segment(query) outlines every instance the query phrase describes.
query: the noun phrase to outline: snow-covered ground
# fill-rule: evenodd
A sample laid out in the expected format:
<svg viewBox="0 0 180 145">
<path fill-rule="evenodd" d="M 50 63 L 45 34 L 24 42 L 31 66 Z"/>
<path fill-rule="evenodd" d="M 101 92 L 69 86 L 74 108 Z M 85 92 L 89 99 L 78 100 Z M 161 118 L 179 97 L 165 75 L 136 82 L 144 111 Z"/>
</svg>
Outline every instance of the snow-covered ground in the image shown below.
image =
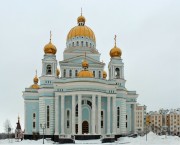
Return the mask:
<svg viewBox="0 0 180 145">
<path fill-rule="evenodd" d="M 151 132 L 147 135 L 147 142 L 146 140 L 146 136 L 134 138 L 128 137 L 124 137 L 117 139 L 119 140 L 113 143 L 105 143 L 105 145 L 115 145 L 119 144 L 136 145 L 162 145 L 166 144 L 171 145 L 180 145 L 180 137 L 174 136 L 169 136 L 165 137 L 164 135 L 162 136 L 158 136 Z M 18 142 L 13 139 L 11 140 L 5 139 L 7 140 L 0 140 L 0 144 L 42 144 L 43 140 L 42 139 L 37 141 L 31 140 L 25 140 Z M 80 141 L 76 140 L 75 142 L 77 145 L 88 144 L 93 144 L 100 145 L 101 143 L 101 141 L 99 140 L 92 140 Z M 51 141 L 46 141 L 45 139 L 45 144 L 55 144 Z"/>
</svg>

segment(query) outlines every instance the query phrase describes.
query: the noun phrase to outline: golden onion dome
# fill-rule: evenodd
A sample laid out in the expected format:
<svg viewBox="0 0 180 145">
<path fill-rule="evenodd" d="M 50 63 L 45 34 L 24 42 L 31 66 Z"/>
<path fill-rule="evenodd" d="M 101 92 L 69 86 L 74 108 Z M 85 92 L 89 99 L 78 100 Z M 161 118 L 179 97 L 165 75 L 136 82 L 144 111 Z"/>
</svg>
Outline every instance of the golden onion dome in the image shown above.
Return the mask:
<svg viewBox="0 0 180 145">
<path fill-rule="evenodd" d="M 30 86 L 30 88 L 35 89 L 39 89 L 40 88 L 38 84 L 39 79 L 38 79 L 37 75 L 37 71 L 36 70 L 36 74 L 33 80 L 34 84 Z"/>
<path fill-rule="evenodd" d="M 37 75 L 36 75 L 33 80 L 36 85 L 38 83 L 38 79 Z"/>
<path fill-rule="evenodd" d="M 57 50 L 55 46 L 56 45 L 53 45 L 51 41 L 51 37 L 52 35 L 50 30 L 50 42 L 44 46 L 44 53 L 47 54 L 56 54 Z"/>
<path fill-rule="evenodd" d="M 78 26 L 73 27 L 69 32 L 67 36 L 67 40 L 72 39 L 74 37 L 80 36 L 85 37 L 87 37 L 93 40 L 94 41 L 96 41 L 95 35 L 93 31 L 89 27 L 85 25 L 85 17 L 81 15 L 82 16 L 80 16 L 77 18 Z"/>
<path fill-rule="evenodd" d="M 106 71 L 103 71 L 103 78 L 106 79 L 107 75 Z"/>
<path fill-rule="evenodd" d="M 92 72 L 88 70 L 88 66 L 89 66 L 88 62 L 85 60 L 87 59 L 83 60 L 82 65 L 82 66 L 84 69 L 85 70 L 81 70 L 78 74 L 77 77 L 82 78 L 93 78 L 94 76 Z M 86 52 L 85 54 L 85 59 L 86 57 Z"/>
<path fill-rule="evenodd" d="M 78 17 L 77 20 L 78 23 L 81 22 L 85 23 L 86 20 L 84 16 L 82 16 L 82 15 Z"/>
<path fill-rule="evenodd" d="M 83 68 L 88 68 L 89 65 L 87 61 L 85 60 L 83 60 L 82 65 Z"/>
<path fill-rule="evenodd" d="M 115 41 L 115 45 L 110 51 L 110 56 L 113 57 L 121 57 L 122 53 L 121 49 L 116 46 L 116 34 L 114 39 Z"/>
<path fill-rule="evenodd" d="M 78 73 L 78 77 L 81 78 L 93 78 L 94 76 L 92 72 L 88 70 L 82 70 Z"/>
<path fill-rule="evenodd" d="M 121 49 L 115 46 L 110 50 L 110 56 L 113 57 L 121 57 L 122 53 Z"/>
<path fill-rule="evenodd" d="M 56 74 L 57 78 L 60 74 L 60 71 L 57 67 Z"/>
<path fill-rule="evenodd" d="M 45 45 L 44 50 L 45 54 L 56 54 L 57 49 L 56 49 L 55 45 L 52 44 L 51 41 L 49 43 Z"/>
<path fill-rule="evenodd" d="M 35 89 L 39 89 L 40 88 L 38 84 L 34 84 L 30 86 L 30 88 Z"/>
</svg>

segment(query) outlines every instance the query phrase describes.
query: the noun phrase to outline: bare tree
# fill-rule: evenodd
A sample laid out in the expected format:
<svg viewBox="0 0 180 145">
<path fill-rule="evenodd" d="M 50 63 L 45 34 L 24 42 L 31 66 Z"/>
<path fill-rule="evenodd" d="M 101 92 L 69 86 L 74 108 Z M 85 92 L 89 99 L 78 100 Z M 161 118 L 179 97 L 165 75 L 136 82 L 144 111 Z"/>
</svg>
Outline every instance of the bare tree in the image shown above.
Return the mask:
<svg viewBox="0 0 180 145">
<path fill-rule="evenodd" d="M 5 123 L 4 121 L 4 129 L 5 133 L 10 133 L 12 129 L 12 127 L 9 119 L 6 119 Z"/>
</svg>

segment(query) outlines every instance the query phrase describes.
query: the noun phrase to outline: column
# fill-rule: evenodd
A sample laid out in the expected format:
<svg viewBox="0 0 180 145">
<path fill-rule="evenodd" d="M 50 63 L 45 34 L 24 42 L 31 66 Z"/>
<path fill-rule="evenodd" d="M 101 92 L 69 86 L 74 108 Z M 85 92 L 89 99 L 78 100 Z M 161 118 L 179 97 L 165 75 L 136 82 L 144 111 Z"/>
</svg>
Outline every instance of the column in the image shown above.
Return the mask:
<svg viewBox="0 0 180 145">
<path fill-rule="evenodd" d="M 81 104 L 82 100 L 82 95 L 78 95 L 78 134 L 82 134 L 82 102 Z"/>
<path fill-rule="evenodd" d="M 134 115 L 134 119 L 133 117 L 134 121 L 134 133 L 136 133 L 136 103 L 132 106 L 134 106 L 134 112 L 133 110 Z"/>
<path fill-rule="evenodd" d="M 101 96 L 98 96 L 98 134 L 101 134 Z"/>
<path fill-rule="evenodd" d="M 116 100 L 116 96 L 112 97 L 112 110 L 113 108 L 112 113 L 113 117 L 112 118 L 113 120 L 112 125 L 113 123 L 112 129 L 112 133 L 115 134 L 116 134 L 117 122 L 117 115 L 116 111 L 117 113 Z"/>
<path fill-rule="evenodd" d="M 72 122 L 72 134 L 75 134 L 75 119 L 76 121 L 75 114 L 75 109 L 76 111 L 75 104 L 75 100 L 76 96 L 74 95 L 72 95 L 72 120 L 71 118 Z"/>
<path fill-rule="evenodd" d="M 111 99 L 110 98 L 112 97 L 108 96 L 107 97 L 107 134 L 110 134 L 110 118 L 111 114 L 110 109 L 110 103 Z"/>
<path fill-rule="evenodd" d="M 59 135 L 59 97 L 57 94 L 55 97 L 55 127 L 54 125 L 55 129 L 55 135 Z"/>
<path fill-rule="evenodd" d="M 64 134 L 64 95 L 61 95 L 61 134 Z"/>
<path fill-rule="evenodd" d="M 96 112 L 95 113 L 96 109 L 96 96 L 94 95 L 92 95 L 92 116 L 91 120 L 92 124 L 92 134 L 95 134 L 95 120 L 96 120 L 95 116 Z"/>
</svg>

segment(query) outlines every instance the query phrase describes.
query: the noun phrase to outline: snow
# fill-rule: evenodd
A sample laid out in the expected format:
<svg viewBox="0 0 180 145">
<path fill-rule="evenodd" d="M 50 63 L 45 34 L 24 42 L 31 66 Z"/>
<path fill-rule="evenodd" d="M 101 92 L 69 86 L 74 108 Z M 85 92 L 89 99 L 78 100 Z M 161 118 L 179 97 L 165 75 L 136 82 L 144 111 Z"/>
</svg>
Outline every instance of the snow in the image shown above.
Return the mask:
<svg viewBox="0 0 180 145">
<path fill-rule="evenodd" d="M 146 140 L 146 136 L 141 137 L 139 136 L 135 138 L 129 137 L 122 137 L 118 139 L 119 140 L 113 143 L 103 143 L 106 145 L 115 145 L 119 144 L 136 145 L 167 145 L 165 144 L 172 145 L 180 145 L 180 137 L 176 136 L 168 136 L 166 137 L 165 135 L 161 136 L 159 136 L 151 132 L 147 135 L 147 142 Z M 15 144 L 35 144 L 39 145 L 43 143 L 43 140 L 41 139 L 37 141 L 31 140 L 25 140 L 17 142 L 15 139 L 11 139 L 11 140 L 6 139 L 4 140 L 0 140 L 0 144 L 8 144 L 6 145 Z M 76 140 L 75 143 L 77 145 L 88 144 L 92 144 L 100 145 L 101 143 L 101 141 L 99 140 L 87 140 L 79 141 L 81 140 Z M 45 144 L 55 144 L 51 141 L 50 141 L 44 140 Z M 70 144 L 65 144 L 68 145 Z"/>
</svg>

